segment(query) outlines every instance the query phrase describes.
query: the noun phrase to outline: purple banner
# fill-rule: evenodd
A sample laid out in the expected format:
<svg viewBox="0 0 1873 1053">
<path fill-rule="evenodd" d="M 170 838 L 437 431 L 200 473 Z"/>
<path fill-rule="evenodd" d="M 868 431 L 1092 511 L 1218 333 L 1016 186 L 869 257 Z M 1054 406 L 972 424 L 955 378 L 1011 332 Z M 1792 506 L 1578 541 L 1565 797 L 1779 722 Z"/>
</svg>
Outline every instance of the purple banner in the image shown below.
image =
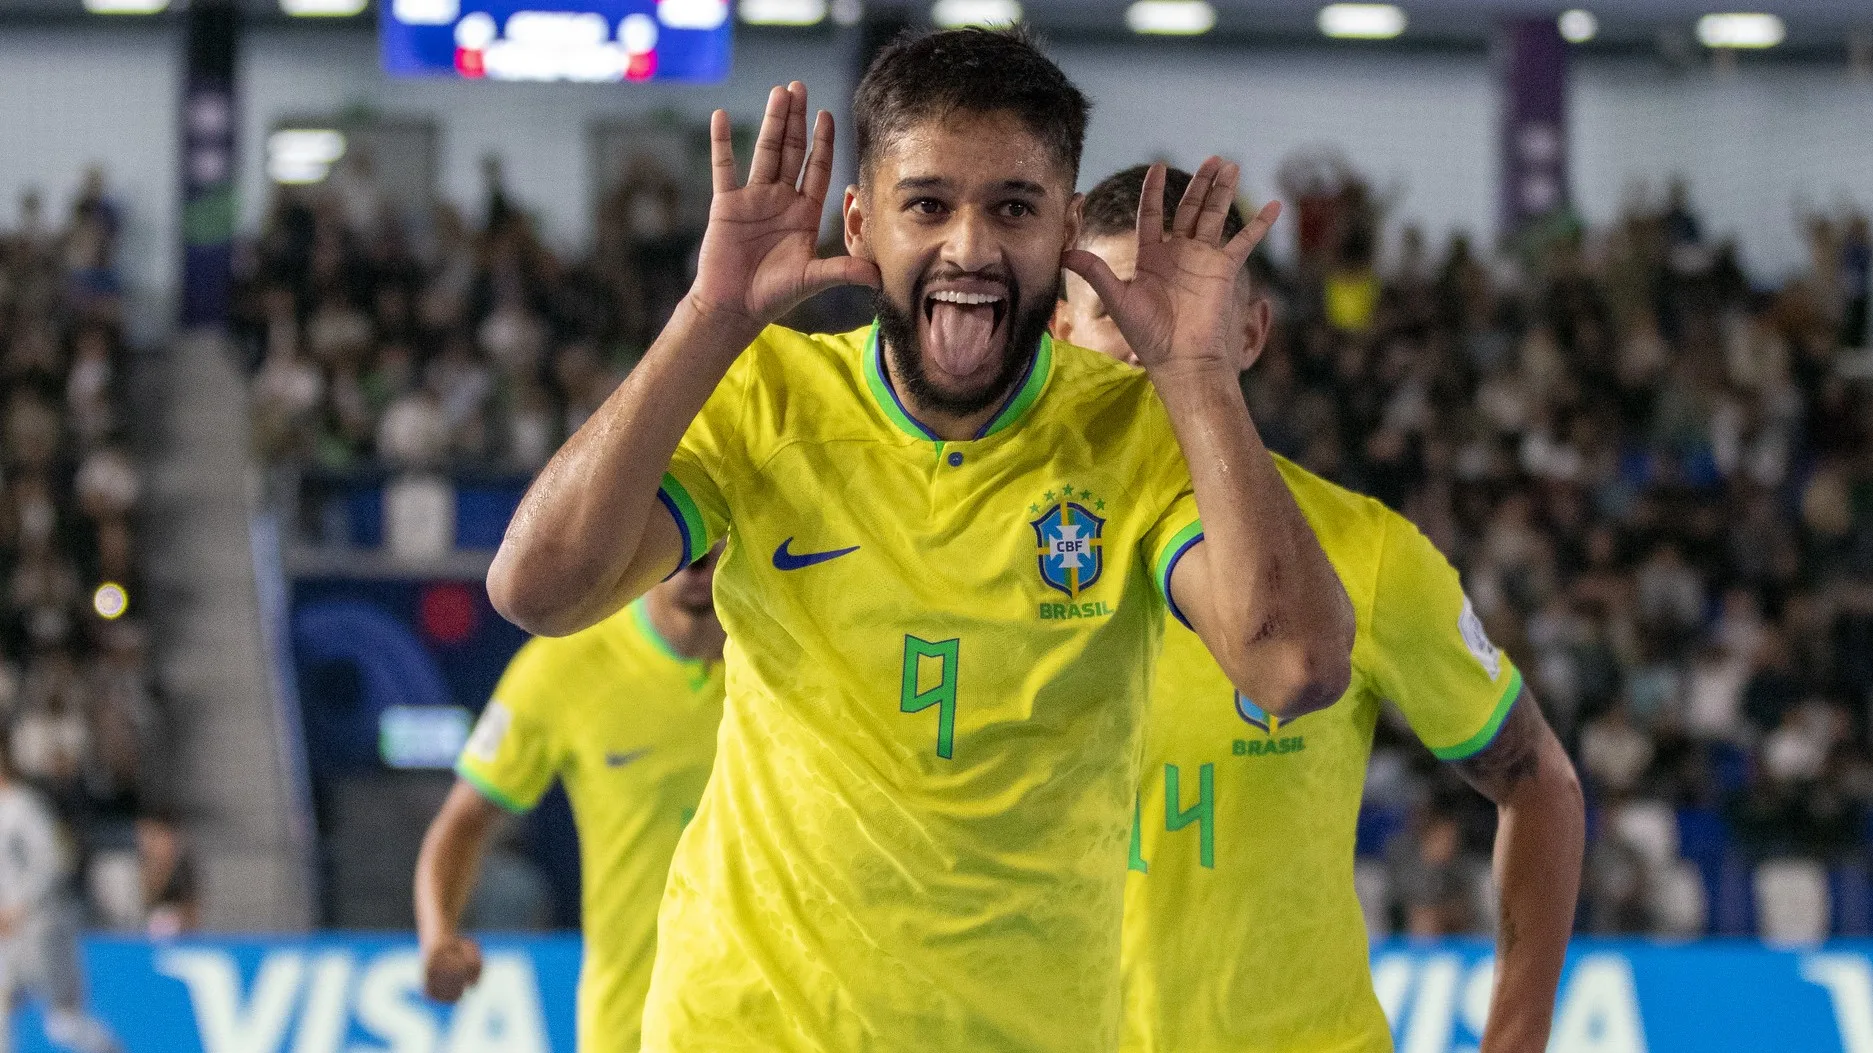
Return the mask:
<svg viewBox="0 0 1873 1053">
<path fill-rule="evenodd" d="M 235 207 L 233 169 L 236 141 L 236 115 L 234 85 L 237 15 L 231 3 L 204 2 L 192 4 L 187 16 L 185 81 L 181 112 L 181 175 L 183 274 L 180 319 L 184 328 L 225 326 L 229 311 Z"/>
<path fill-rule="evenodd" d="M 1566 208 L 1569 204 L 1567 110 L 1568 78 L 1568 48 L 1553 17 L 1508 20 L 1499 25 L 1496 64 L 1501 104 L 1499 210 L 1502 238 L 1506 243 L 1533 223 Z"/>
</svg>

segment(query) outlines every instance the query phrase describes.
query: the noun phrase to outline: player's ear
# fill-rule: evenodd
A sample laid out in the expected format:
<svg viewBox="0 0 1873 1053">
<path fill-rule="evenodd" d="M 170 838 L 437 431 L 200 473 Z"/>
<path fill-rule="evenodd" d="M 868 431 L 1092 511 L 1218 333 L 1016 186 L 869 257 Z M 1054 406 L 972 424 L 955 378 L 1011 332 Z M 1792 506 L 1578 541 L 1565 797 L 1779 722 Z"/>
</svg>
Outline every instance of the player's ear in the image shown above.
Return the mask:
<svg viewBox="0 0 1873 1053">
<path fill-rule="evenodd" d="M 849 185 L 844 192 L 842 207 L 842 224 L 845 246 L 850 256 L 875 262 L 865 237 L 865 217 L 863 209 L 863 194 L 859 185 Z"/>
<path fill-rule="evenodd" d="M 1063 251 L 1077 247 L 1083 222 L 1084 194 L 1074 193 L 1069 199 L 1066 210 L 1065 221 L 1065 236 Z"/>
<path fill-rule="evenodd" d="M 1066 343 L 1072 343 L 1072 314 L 1068 300 L 1063 296 L 1056 302 L 1050 325 L 1050 332 L 1056 340 Z"/>
<path fill-rule="evenodd" d="M 1246 371 L 1258 360 L 1267 342 L 1272 326 L 1272 306 L 1267 296 L 1249 292 L 1250 300 L 1242 310 L 1243 337 L 1239 369 Z"/>
</svg>

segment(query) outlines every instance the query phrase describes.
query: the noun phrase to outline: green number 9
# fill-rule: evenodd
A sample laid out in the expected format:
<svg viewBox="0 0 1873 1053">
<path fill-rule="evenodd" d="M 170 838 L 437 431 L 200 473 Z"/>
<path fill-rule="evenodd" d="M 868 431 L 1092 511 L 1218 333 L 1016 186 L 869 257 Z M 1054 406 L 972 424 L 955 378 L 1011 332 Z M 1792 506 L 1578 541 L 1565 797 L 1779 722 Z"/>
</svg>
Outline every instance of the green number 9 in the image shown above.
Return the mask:
<svg viewBox="0 0 1873 1053">
<path fill-rule="evenodd" d="M 951 759 L 953 755 L 953 741 L 960 640 L 955 639 L 931 642 L 906 634 L 902 670 L 900 709 L 902 713 L 918 713 L 932 706 L 939 706 L 936 754 L 943 759 Z M 921 659 L 934 658 L 940 661 L 939 683 L 926 690 L 919 692 Z"/>
</svg>

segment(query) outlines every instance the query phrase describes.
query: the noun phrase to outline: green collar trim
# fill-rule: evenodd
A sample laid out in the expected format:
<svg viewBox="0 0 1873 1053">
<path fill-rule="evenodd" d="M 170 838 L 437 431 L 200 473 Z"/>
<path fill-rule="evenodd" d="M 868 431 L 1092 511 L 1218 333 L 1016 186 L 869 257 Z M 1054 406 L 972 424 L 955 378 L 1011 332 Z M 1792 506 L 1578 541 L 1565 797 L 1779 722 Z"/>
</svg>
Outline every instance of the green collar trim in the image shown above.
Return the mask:
<svg viewBox="0 0 1873 1053">
<path fill-rule="evenodd" d="M 939 443 L 944 441 L 911 415 L 891 384 L 886 368 L 878 326 L 874 321 L 867 336 L 861 367 L 868 387 L 880 409 L 895 426 L 912 437 Z M 1051 374 L 1053 340 L 1050 334 L 1043 332 L 1038 349 L 1025 374 L 1000 409 L 973 438 L 986 438 L 1010 427 L 1027 413 L 1038 400 Z"/>
<path fill-rule="evenodd" d="M 705 664 L 700 660 L 687 657 L 678 652 L 673 646 L 656 628 L 648 613 L 648 606 L 645 598 L 641 597 L 631 604 L 632 617 L 639 630 L 657 651 L 670 659 L 687 667 L 697 667 Z"/>
</svg>

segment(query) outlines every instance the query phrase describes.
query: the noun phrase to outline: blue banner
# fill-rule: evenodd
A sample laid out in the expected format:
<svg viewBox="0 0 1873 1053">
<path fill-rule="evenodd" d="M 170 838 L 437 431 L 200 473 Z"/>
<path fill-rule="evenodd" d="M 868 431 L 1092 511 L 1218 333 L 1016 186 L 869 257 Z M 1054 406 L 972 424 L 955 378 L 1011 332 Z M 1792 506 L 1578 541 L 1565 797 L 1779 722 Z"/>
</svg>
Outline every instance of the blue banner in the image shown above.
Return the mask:
<svg viewBox="0 0 1873 1053">
<path fill-rule="evenodd" d="M 486 941 L 484 979 L 457 1007 L 443 1007 L 423 998 L 417 949 L 407 938 L 322 936 L 302 939 L 209 939 L 166 942 L 97 938 L 86 946 L 91 1009 L 117 1032 L 130 1053 L 572 1053 L 579 944 L 573 936 Z M 1843 941 L 1809 951 L 1777 951 L 1746 941 L 1715 941 L 1675 946 L 1636 941 L 1581 941 L 1573 948 L 1561 986 L 1550 1053 L 1873 1053 L 1873 941 Z M 1388 943 L 1374 948 L 1373 975 L 1400 1053 L 1474 1053 L 1488 1011 L 1493 964 L 1487 943 L 1458 941 L 1432 944 Z M 40 1007 L 29 1005 L 15 1022 L 19 1053 L 55 1053 L 43 1034 Z"/>
</svg>

